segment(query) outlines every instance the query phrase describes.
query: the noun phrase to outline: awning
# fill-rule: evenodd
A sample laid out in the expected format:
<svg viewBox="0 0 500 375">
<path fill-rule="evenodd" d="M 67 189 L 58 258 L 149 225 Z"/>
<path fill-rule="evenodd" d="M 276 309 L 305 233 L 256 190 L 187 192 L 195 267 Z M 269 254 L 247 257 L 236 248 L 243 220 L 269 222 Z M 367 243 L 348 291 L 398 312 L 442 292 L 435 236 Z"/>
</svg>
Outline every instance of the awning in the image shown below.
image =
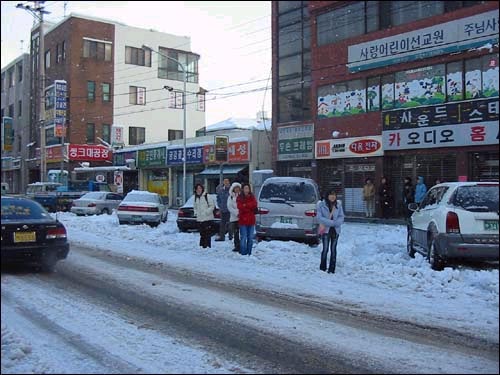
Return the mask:
<svg viewBox="0 0 500 375">
<path fill-rule="evenodd" d="M 223 175 L 235 175 L 246 167 L 246 165 L 224 165 L 223 168 L 223 172 L 222 170 Z M 197 175 L 201 176 L 218 176 L 220 173 L 220 166 L 209 166 Z"/>
</svg>

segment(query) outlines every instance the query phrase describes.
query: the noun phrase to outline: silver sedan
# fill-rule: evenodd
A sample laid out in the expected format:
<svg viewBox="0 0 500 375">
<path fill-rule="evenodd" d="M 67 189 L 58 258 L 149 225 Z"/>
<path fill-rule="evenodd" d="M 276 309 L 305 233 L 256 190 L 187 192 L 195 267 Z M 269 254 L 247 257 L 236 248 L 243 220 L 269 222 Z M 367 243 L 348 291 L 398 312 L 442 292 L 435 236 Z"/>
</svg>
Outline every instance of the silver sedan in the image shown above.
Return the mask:
<svg viewBox="0 0 500 375">
<path fill-rule="evenodd" d="M 111 214 L 113 211 L 113 209 L 117 209 L 123 198 L 121 195 L 115 193 L 105 192 L 90 192 L 85 194 L 78 199 L 74 200 L 71 208 L 71 212 L 80 215 L 107 214 Z"/>
</svg>

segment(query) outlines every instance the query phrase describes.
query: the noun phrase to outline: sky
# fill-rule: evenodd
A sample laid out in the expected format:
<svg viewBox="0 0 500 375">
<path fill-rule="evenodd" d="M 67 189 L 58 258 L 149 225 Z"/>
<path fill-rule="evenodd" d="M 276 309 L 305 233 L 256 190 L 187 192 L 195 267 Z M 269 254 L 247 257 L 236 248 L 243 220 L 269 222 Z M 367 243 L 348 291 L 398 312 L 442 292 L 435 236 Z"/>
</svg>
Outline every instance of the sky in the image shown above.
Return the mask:
<svg viewBox="0 0 500 375">
<path fill-rule="evenodd" d="M 265 110 L 270 117 L 271 113 L 271 2 L 267 1 L 162 1 L 156 2 L 142 1 L 67 1 L 66 14 L 75 13 L 121 22 L 130 26 L 139 27 L 191 38 L 191 50 L 201 56 L 199 64 L 200 86 L 209 91 L 206 100 L 206 124 L 209 125 L 231 117 L 248 118 L 255 118 L 258 111 Z M 29 37 L 33 22 L 33 16 L 25 10 L 15 8 L 19 1 L 1 1 L 1 67 L 6 66 L 23 52 L 29 53 Z M 64 1 L 47 1 L 44 8 L 50 12 L 45 19 L 56 22 L 62 20 L 64 13 Z M 256 92 L 241 93 L 254 90 Z"/>
<path fill-rule="evenodd" d="M 406 227 L 397 225 L 345 223 L 339 239 L 336 273 L 329 274 L 319 271 L 321 247 L 313 247 L 293 242 L 278 241 L 262 242 L 255 245 L 250 258 L 231 252 L 232 242 L 212 242 L 212 248 L 202 252 L 198 245 L 199 233 L 180 233 L 176 226 L 176 210 L 170 210 L 168 221 L 154 228 L 144 225 L 119 225 L 116 214 L 82 217 L 69 213 L 56 214 L 66 227 L 71 246 L 85 246 L 93 251 L 144 261 L 148 264 L 163 264 L 192 272 L 198 272 L 213 280 L 270 291 L 324 304 L 346 306 L 407 321 L 417 325 L 448 328 L 499 344 L 499 268 L 446 267 L 442 272 L 433 271 L 425 259 L 417 253 L 413 260 L 406 253 Z M 158 335 L 158 331 L 138 328 L 115 312 L 92 304 L 89 300 L 75 298 L 69 291 L 64 291 L 41 276 L 2 273 L 2 373 L 26 373 L 98 372 L 104 370 L 90 360 L 82 360 L 81 355 L 64 342 L 34 326 L 26 316 L 46 316 L 59 331 L 78 336 L 81 342 L 113 352 L 117 359 L 127 359 L 127 364 L 139 367 L 149 373 L 168 372 L 199 373 L 223 372 L 236 373 L 247 372 L 237 364 L 228 362 L 172 337 Z M 284 315 L 271 306 L 258 304 L 229 294 L 222 300 L 215 297 L 209 289 L 194 289 L 165 280 L 158 289 L 158 274 L 106 263 L 87 254 L 70 251 L 68 258 L 61 262 L 73 262 L 78 267 L 106 280 L 111 279 L 124 286 L 131 285 L 142 293 L 163 298 L 173 298 L 208 310 L 215 314 L 226 314 L 245 323 L 293 335 L 303 340 L 320 341 L 377 362 L 381 358 L 393 358 L 394 373 L 498 373 L 498 363 L 471 355 L 446 351 L 438 346 L 397 341 L 397 337 L 383 337 L 329 320 L 314 320 L 310 316 L 276 317 Z M 134 372 L 129 368 L 122 371 Z"/>
</svg>

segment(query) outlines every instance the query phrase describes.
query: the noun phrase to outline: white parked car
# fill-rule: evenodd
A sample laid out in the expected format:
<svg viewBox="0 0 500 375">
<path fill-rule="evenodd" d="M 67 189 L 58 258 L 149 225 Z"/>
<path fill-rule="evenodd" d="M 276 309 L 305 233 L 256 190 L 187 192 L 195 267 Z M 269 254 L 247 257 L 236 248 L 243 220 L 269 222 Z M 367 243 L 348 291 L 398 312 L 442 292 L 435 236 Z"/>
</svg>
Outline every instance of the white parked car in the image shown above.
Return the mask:
<svg viewBox="0 0 500 375">
<path fill-rule="evenodd" d="M 79 199 L 73 200 L 71 209 L 70 211 L 78 215 L 108 214 L 112 214 L 113 210 L 117 208 L 123 198 L 121 195 L 113 193 L 105 192 L 90 192 L 85 194 L 81 197 Z"/>
<path fill-rule="evenodd" d="M 415 203 L 409 204 L 409 209 L 414 211 L 409 221 L 408 228 L 407 251 L 412 258 L 417 251 L 426 256 L 432 268 L 436 270 L 442 270 L 448 261 L 457 260 L 499 261 L 499 182 L 451 182 L 437 185 L 430 189 L 418 207 Z"/>
<path fill-rule="evenodd" d="M 146 191 L 133 190 L 128 193 L 118 207 L 117 214 L 120 224 L 130 223 L 134 223 L 138 224 L 145 223 L 149 224 L 153 226 L 157 226 L 162 222 L 166 222 L 168 215 L 168 207 L 163 202 L 159 194 Z"/>
</svg>

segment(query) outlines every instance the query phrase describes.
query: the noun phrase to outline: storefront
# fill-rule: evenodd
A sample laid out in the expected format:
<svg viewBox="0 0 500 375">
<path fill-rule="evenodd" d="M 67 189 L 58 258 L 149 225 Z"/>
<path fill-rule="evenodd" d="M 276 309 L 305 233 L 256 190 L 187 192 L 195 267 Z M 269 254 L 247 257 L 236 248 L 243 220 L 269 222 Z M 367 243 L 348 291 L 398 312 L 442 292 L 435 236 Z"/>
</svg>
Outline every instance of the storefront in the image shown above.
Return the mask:
<svg viewBox="0 0 500 375">
<path fill-rule="evenodd" d="M 137 167 L 139 170 L 139 186 L 141 190 L 145 190 L 159 194 L 166 204 L 169 200 L 169 173 L 166 164 L 166 146 L 162 146 L 148 149 L 142 149 L 137 151 Z"/>
<path fill-rule="evenodd" d="M 125 195 L 130 191 L 139 189 L 139 179 L 137 167 L 137 151 L 136 150 L 132 151 L 120 152 L 115 152 L 113 156 L 113 166 L 127 166 L 131 169 L 123 171 L 123 175 L 121 176 L 123 180 L 123 194 Z"/>
<path fill-rule="evenodd" d="M 354 216 L 363 216 L 365 211 L 364 203 L 362 196 L 363 187 L 367 178 L 371 178 L 375 183 L 378 177 L 377 172 L 382 170 L 382 158 L 383 152 L 381 136 L 368 136 L 366 137 L 346 138 L 342 139 L 317 141 L 315 144 L 316 156 L 319 171 L 318 176 L 318 182 L 322 194 L 330 189 L 334 189 L 337 193 L 340 200 L 342 200 L 344 209 L 347 215 Z"/>
</svg>

